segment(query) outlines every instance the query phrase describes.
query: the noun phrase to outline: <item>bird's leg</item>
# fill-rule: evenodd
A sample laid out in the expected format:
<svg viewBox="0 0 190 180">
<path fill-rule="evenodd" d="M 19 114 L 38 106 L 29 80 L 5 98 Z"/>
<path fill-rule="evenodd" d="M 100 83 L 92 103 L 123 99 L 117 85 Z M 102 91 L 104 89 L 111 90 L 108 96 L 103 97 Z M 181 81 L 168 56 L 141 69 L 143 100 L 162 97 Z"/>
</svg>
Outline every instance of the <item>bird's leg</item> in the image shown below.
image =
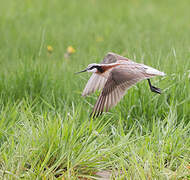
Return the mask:
<svg viewBox="0 0 190 180">
<path fill-rule="evenodd" d="M 161 89 L 153 86 L 151 84 L 150 79 L 147 79 L 149 84 L 149 86 L 151 91 L 156 93 L 161 94 Z"/>
</svg>

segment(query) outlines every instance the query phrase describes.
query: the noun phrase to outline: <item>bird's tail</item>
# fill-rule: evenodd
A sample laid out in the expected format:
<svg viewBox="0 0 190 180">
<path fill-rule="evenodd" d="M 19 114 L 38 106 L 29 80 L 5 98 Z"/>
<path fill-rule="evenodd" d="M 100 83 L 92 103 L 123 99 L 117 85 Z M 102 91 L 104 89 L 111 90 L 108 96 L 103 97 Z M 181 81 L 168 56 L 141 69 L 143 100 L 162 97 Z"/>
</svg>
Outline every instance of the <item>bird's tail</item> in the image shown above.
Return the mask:
<svg viewBox="0 0 190 180">
<path fill-rule="evenodd" d="M 147 67 L 146 69 L 146 73 L 149 74 L 160 76 L 165 76 L 166 74 L 165 73 L 151 67 Z"/>
</svg>

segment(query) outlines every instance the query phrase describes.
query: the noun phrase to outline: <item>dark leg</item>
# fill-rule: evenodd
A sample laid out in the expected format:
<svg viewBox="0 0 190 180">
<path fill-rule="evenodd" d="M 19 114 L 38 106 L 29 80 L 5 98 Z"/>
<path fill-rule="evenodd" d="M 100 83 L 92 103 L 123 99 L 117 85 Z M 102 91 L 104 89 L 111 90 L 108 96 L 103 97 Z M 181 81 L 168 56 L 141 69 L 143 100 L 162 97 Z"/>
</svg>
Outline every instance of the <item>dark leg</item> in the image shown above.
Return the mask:
<svg viewBox="0 0 190 180">
<path fill-rule="evenodd" d="M 156 93 L 161 94 L 161 89 L 153 86 L 151 84 L 150 79 L 147 79 L 149 84 L 149 86 L 151 91 Z"/>
</svg>

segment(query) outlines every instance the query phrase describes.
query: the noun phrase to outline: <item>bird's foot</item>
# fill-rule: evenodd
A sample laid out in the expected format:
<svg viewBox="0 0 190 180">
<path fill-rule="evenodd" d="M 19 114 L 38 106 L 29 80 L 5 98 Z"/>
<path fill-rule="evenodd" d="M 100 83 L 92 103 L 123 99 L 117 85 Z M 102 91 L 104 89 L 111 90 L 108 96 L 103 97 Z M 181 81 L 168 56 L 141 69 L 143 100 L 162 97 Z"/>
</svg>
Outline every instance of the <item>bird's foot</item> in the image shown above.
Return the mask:
<svg viewBox="0 0 190 180">
<path fill-rule="evenodd" d="M 162 89 L 152 86 L 150 88 L 152 92 L 156 93 L 161 94 L 161 90 Z"/>
</svg>

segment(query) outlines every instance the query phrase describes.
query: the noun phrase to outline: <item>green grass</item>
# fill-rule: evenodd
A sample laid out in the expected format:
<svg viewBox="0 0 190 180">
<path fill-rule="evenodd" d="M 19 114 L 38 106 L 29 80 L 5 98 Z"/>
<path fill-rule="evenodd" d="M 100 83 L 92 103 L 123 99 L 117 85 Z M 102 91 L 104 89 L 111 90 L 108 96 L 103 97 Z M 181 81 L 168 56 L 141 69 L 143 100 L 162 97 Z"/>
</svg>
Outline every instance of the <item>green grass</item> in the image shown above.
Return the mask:
<svg viewBox="0 0 190 180">
<path fill-rule="evenodd" d="M 97 179 L 96 172 L 112 171 L 112 177 L 116 179 L 190 179 L 190 81 L 189 77 L 190 63 L 190 24 L 189 1 L 165 0 L 156 1 L 150 0 L 123 0 L 119 1 L 109 0 L 88 0 L 52 1 L 40 0 L 27 1 L 19 0 L 15 1 L 8 0 L 1 2 L 0 11 L 0 179 L 63 179 L 80 179 L 84 178 Z M 80 96 L 90 74 L 75 75 L 74 73 L 83 69 L 90 63 L 99 62 L 110 51 L 126 56 L 138 62 L 144 63 L 165 72 L 167 76 L 163 78 L 153 78 L 152 83 L 163 90 L 163 95 L 158 95 L 150 92 L 147 82 L 145 81 L 130 89 L 120 103 L 108 113 L 96 119 L 90 119 L 89 115 L 98 95 L 98 92 L 86 98 Z M 68 60 L 63 57 L 69 44 L 76 48 L 76 53 L 72 54 Z M 53 51 L 50 55 L 46 49 L 49 44 L 53 47 Z M 103 39 L 99 43 L 98 39 Z"/>
</svg>

